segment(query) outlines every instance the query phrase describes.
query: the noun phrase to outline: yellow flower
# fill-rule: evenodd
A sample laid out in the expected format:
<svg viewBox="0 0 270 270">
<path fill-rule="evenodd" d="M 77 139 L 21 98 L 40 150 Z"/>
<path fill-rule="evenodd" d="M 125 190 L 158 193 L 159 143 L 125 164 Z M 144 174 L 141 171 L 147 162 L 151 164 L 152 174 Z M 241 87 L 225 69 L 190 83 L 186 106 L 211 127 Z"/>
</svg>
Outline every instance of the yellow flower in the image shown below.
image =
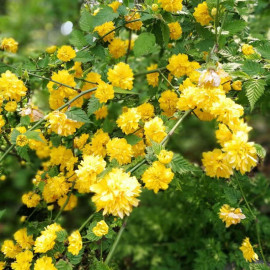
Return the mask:
<svg viewBox="0 0 270 270">
<path fill-rule="evenodd" d="M 12 269 L 17 270 L 29 270 L 31 266 L 31 264 L 33 257 L 33 253 L 31 251 L 27 250 L 25 251 L 20 253 L 16 255 L 16 261 L 11 263 L 11 265 Z"/>
<path fill-rule="evenodd" d="M 111 30 L 114 30 L 115 28 L 114 23 L 112 21 L 108 21 L 110 22 L 107 22 L 99 26 L 96 26 L 94 29 L 94 31 L 98 32 L 99 36 L 101 37 L 105 35 L 106 35 L 103 39 L 106 43 L 107 40 L 109 42 L 114 39 L 115 32 Z M 105 34 L 109 33 L 110 31 L 111 33 L 107 35 Z"/>
<path fill-rule="evenodd" d="M 1 181 L 5 181 L 6 179 L 6 175 L 1 175 L 0 178 Z"/>
<path fill-rule="evenodd" d="M 242 252 L 245 259 L 245 260 L 250 262 L 258 260 L 258 256 L 254 251 L 252 245 L 251 245 L 248 237 L 246 237 L 243 241 L 242 245 L 241 245 L 240 249 Z"/>
<path fill-rule="evenodd" d="M 194 11 L 193 15 L 195 18 L 195 20 L 203 26 L 205 26 L 207 25 L 213 20 L 209 13 L 208 8 L 206 1 L 204 1 L 204 2 L 200 4 L 195 8 L 195 13 Z"/>
<path fill-rule="evenodd" d="M 99 74 L 94 72 L 89 72 L 91 73 L 88 73 L 85 79 L 87 82 L 86 81 L 82 89 L 83 91 L 91 89 L 97 87 L 97 85 L 101 83 L 102 82 L 101 78 L 101 74 L 100 76 Z M 83 96 L 86 98 L 90 98 L 93 93 L 94 92 L 91 92 L 89 93 Z"/>
<path fill-rule="evenodd" d="M 59 135 L 63 136 L 67 136 L 72 135 L 76 132 L 76 129 L 80 128 L 83 124 L 84 123 L 80 122 L 67 118 L 66 114 L 63 113 L 58 111 L 54 111 L 47 116 L 47 125 L 50 131 L 54 132 Z"/>
<path fill-rule="evenodd" d="M 4 270 L 6 263 L 2 261 L 0 261 L 0 270 Z"/>
<path fill-rule="evenodd" d="M 252 45 L 246 44 L 245 43 L 242 47 L 242 51 L 244 55 L 250 55 L 255 54 L 255 52 Z"/>
<path fill-rule="evenodd" d="M 192 112 L 202 121 L 211 121 L 216 118 L 214 117 L 216 116 L 214 116 L 210 113 L 206 111 L 204 111 L 201 109 L 196 109 Z"/>
<path fill-rule="evenodd" d="M 57 58 L 62 61 L 65 62 L 67 62 L 71 60 L 76 57 L 76 53 L 74 49 L 70 46 L 65 45 L 63 46 L 62 47 L 58 49 L 57 54 Z"/>
<path fill-rule="evenodd" d="M 232 166 L 228 159 L 226 154 L 224 153 L 219 149 L 215 149 L 211 152 L 207 152 L 203 153 L 203 157 L 202 161 L 203 165 L 205 168 L 206 175 L 210 176 L 211 177 L 215 177 L 220 178 L 218 177 L 229 178 L 233 173 Z"/>
<path fill-rule="evenodd" d="M 134 157 L 143 156 L 145 155 L 145 150 L 146 146 L 143 139 L 141 140 L 137 143 L 134 145 L 132 145 L 132 148 Z"/>
<path fill-rule="evenodd" d="M 154 115 L 154 106 L 152 104 L 148 103 L 143 103 L 143 104 L 137 107 L 138 111 L 141 115 L 141 119 L 144 121 L 147 121 L 151 119 Z"/>
<path fill-rule="evenodd" d="M 125 63 L 121 62 L 116 65 L 115 65 L 113 69 L 110 68 L 108 72 L 108 79 L 112 84 L 113 86 L 122 88 L 123 89 L 132 90 L 133 86 L 133 82 L 134 78 L 133 76 L 133 72 L 129 65 Z"/>
<path fill-rule="evenodd" d="M 21 134 L 22 135 L 18 135 L 16 139 L 16 145 L 20 146 L 21 147 L 26 146 L 28 143 L 28 139 L 25 135 Z"/>
<path fill-rule="evenodd" d="M 174 12 L 181 11 L 183 6 L 182 5 L 182 0 L 158 0 L 158 3 L 161 3 L 161 7 L 166 11 L 170 12 Z"/>
<path fill-rule="evenodd" d="M 138 21 L 130 23 L 127 23 L 125 26 L 130 29 L 133 30 L 137 31 L 140 30 L 143 24 L 139 19 L 140 19 L 140 14 L 136 12 L 134 12 L 130 13 L 131 14 L 125 16 L 125 21 L 127 22 L 135 20 L 139 20 Z"/>
<path fill-rule="evenodd" d="M 5 257 L 14 259 L 15 258 L 17 254 L 21 252 L 21 249 L 19 245 L 17 243 L 16 246 L 12 240 L 5 240 L 2 245 L 1 250 L 1 251 L 5 256 Z"/>
<path fill-rule="evenodd" d="M 158 86 L 159 78 L 159 72 L 153 72 L 155 73 L 150 73 L 145 76 L 147 76 L 147 80 L 148 84 L 154 87 Z M 152 64 L 146 69 L 149 71 L 154 70 L 158 68 L 158 65 L 156 64 Z"/>
<path fill-rule="evenodd" d="M 108 110 L 107 106 L 104 105 L 96 111 L 94 113 L 96 117 L 97 120 L 101 119 L 105 119 L 106 118 L 108 114 Z"/>
<path fill-rule="evenodd" d="M 23 204 L 25 204 L 28 208 L 32 208 L 37 206 L 39 203 L 41 199 L 40 195 L 37 194 L 31 191 L 27 193 L 22 196 L 22 200 Z"/>
<path fill-rule="evenodd" d="M 110 53 L 113 58 L 117 59 L 125 55 L 127 51 L 128 47 L 127 48 L 127 43 L 119 38 L 114 38 L 111 42 L 108 47 Z"/>
<path fill-rule="evenodd" d="M 96 182 L 97 180 L 97 175 L 99 174 L 105 169 L 106 163 L 101 156 L 90 155 L 88 156 L 84 156 L 84 159 L 83 159 L 75 172 L 78 178 L 76 182 L 75 187 L 81 193 L 89 193 L 90 191 L 90 186 Z"/>
<path fill-rule="evenodd" d="M 242 219 L 245 219 L 246 217 L 243 213 L 242 215 L 242 210 L 239 208 L 235 209 L 226 204 L 225 204 L 220 208 L 219 217 L 222 221 L 226 223 L 226 228 L 230 227 L 233 223 L 234 225 L 240 223 Z"/>
<path fill-rule="evenodd" d="M 68 201 L 68 202 L 63 210 L 64 211 L 70 211 L 74 209 L 77 205 L 78 200 L 77 196 L 76 196 L 72 194 L 71 195 Z M 59 207 L 63 207 L 68 197 L 69 196 L 65 195 L 64 196 L 59 199 L 58 198 L 57 204 L 58 202 Z"/>
<path fill-rule="evenodd" d="M 32 245 L 34 244 L 33 237 L 32 235 L 28 235 L 27 232 L 27 228 L 23 228 L 19 230 L 14 234 L 14 238 L 18 244 L 19 244 L 22 249 L 31 249 Z"/>
<path fill-rule="evenodd" d="M 109 229 L 109 228 L 105 221 L 103 220 L 101 220 L 101 221 L 97 223 L 97 224 L 92 230 L 92 231 L 96 236 L 101 237 L 107 234 Z"/>
<path fill-rule="evenodd" d="M 14 100 L 18 103 L 21 99 L 21 97 L 25 96 L 27 91 L 27 89 L 24 84 L 23 81 L 19 80 L 17 76 L 8 70 L 6 72 L 1 74 L 0 81 L 0 95 L 6 100 Z"/>
<path fill-rule="evenodd" d="M 36 260 L 34 267 L 34 270 L 57 270 L 57 268 L 53 265 L 52 258 L 50 257 L 44 256 Z"/>
<path fill-rule="evenodd" d="M 128 111 L 120 115 L 116 122 L 117 124 L 125 134 L 129 134 L 132 133 L 138 129 L 141 116 L 137 108 L 129 108 Z"/>
<path fill-rule="evenodd" d="M 47 53 L 52 54 L 57 50 L 57 46 L 55 45 L 54 45 L 47 47 L 46 50 Z"/>
<path fill-rule="evenodd" d="M 161 95 L 161 96 L 158 101 L 161 109 L 166 113 L 164 114 L 170 117 L 177 111 L 177 107 L 178 97 L 176 93 L 170 90 L 165 90 Z"/>
<path fill-rule="evenodd" d="M 69 246 L 68 247 L 68 251 L 72 254 L 77 256 L 82 248 L 82 240 L 79 230 L 75 231 L 68 237 Z"/>
<path fill-rule="evenodd" d="M 84 134 L 86 133 L 82 134 L 80 137 L 76 137 L 74 140 L 74 147 L 79 149 L 82 150 L 84 145 L 85 145 L 89 137 L 89 134 Z"/>
<path fill-rule="evenodd" d="M 255 147 L 253 142 L 248 142 L 248 137 L 246 133 L 240 131 L 235 134 L 233 134 L 232 139 L 232 140 L 225 143 L 224 144 L 223 151 L 226 152 L 227 157 L 228 161 L 231 165 L 231 166 L 237 170 L 240 170 L 241 174 L 252 171 L 250 170 L 257 165 L 257 156 Z"/>
<path fill-rule="evenodd" d="M 157 157 L 158 157 L 159 162 L 164 163 L 162 164 L 167 164 L 171 162 L 173 158 L 173 152 L 171 151 L 161 150 L 161 151 Z"/>
<path fill-rule="evenodd" d="M 110 157 L 110 161 L 114 159 L 115 158 L 120 165 L 122 165 L 130 163 L 133 155 L 132 147 L 131 145 L 127 143 L 126 139 L 122 138 L 121 139 L 117 138 L 114 138 L 108 142 L 106 146 L 107 152 L 107 153 Z"/>
<path fill-rule="evenodd" d="M 108 5 L 108 6 L 112 8 L 114 12 L 117 12 L 117 10 L 121 4 L 119 1 L 113 1 L 112 3 Z"/>
<path fill-rule="evenodd" d="M 165 127 L 161 118 L 157 117 L 155 117 L 155 118 L 145 123 L 144 130 L 146 138 L 150 141 L 151 140 L 153 140 L 155 142 L 160 143 L 166 136 Z"/>
<path fill-rule="evenodd" d="M 81 68 L 82 63 L 80 62 L 75 61 L 74 66 L 70 69 L 68 70 L 74 73 L 72 74 L 76 77 L 74 78 L 78 78 L 82 77 L 83 73 L 82 66 Z"/>
<path fill-rule="evenodd" d="M 97 88 L 95 95 L 95 97 L 99 99 L 100 103 L 105 103 L 109 100 L 114 98 L 114 91 L 113 86 L 104 82 L 100 82 Z"/>
<path fill-rule="evenodd" d="M 167 189 L 174 176 L 174 174 L 171 170 L 170 168 L 166 168 L 163 164 L 158 161 L 156 161 L 143 173 L 142 177 L 142 181 L 144 182 L 146 188 L 150 190 L 153 190 L 156 194 L 160 189 L 165 190 Z"/>
<path fill-rule="evenodd" d="M 242 90 L 242 82 L 238 80 L 239 81 L 234 81 L 232 85 L 233 90 L 240 91 Z"/>
<path fill-rule="evenodd" d="M 17 108 L 17 102 L 13 101 L 8 101 L 10 102 L 7 102 L 5 106 L 5 110 L 9 112 L 15 112 Z"/>
<path fill-rule="evenodd" d="M 177 40 L 181 37 L 182 33 L 182 29 L 179 23 L 177 22 L 173 22 L 168 24 L 170 32 L 170 38 L 173 40 Z"/>
<path fill-rule="evenodd" d="M 232 134 L 228 127 L 224 124 L 219 124 L 218 128 L 219 129 L 215 131 L 217 132 L 215 132 L 218 143 L 223 147 L 226 142 L 231 140 L 232 138 Z"/>
<path fill-rule="evenodd" d="M 152 11 L 156 12 L 158 9 L 158 5 L 156 4 L 152 4 L 152 5 L 151 7 Z"/>
<path fill-rule="evenodd" d="M 91 187 L 91 191 L 96 194 L 92 197 L 92 201 L 96 204 L 97 211 L 103 210 L 103 215 L 110 214 L 122 218 L 126 215 L 130 215 L 132 208 L 138 206 L 139 201 L 137 198 L 141 192 L 141 187 L 136 177 L 132 177 L 121 169 L 117 168 L 113 168 L 111 172 L 110 172 L 96 184 Z"/>
<path fill-rule="evenodd" d="M 0 132 L 1 134 L 1 129 L 4 125 L 5 127 L 5 121 L 2 115 L 0 115 Z"/>
<path fill-rule="evenodd" d="M 3 50 L 8 51 L 6 52 L 16 53 L 18 49 L 18 42 L 17 42 L 12 38 L 4 38 L 1 43 L 0 49 L 1 48 Z"/>
<path fill-rule="evenodd" d="M 51 203 L 55 201 L 61 197 L 67 194 L 69 190 L 70 184 L 67 182 L 65 177 L 60 175 L 61 176 L 57 176 L 47 179 L 47 180 L 42 193 L 44 199 L 47 203 Z"/>
</svg>

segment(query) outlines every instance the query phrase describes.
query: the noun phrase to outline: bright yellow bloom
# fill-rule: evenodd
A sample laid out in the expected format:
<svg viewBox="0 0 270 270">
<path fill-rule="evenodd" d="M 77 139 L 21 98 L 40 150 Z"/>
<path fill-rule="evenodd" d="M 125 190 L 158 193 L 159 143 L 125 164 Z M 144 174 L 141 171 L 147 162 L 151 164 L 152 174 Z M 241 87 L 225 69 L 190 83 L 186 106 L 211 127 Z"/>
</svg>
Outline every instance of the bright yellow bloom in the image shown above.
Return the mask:
<svg viewBox="0 0 270 270">
<path fill-rule="evenodd" d="M 67 182 L 65 177 L 60 175 L 47 179 L 47 180 L 42 193 L 43 196 L 45 201 L 48 203 L 50 203 L 54 202 L 62 196 L 66 195 L 68 193 L 70 185 L 71 184 Z"/>
<path fill-rule="evenodd" d="M 174 174 L 171 170 L 170 168 L 166 168 L 161 162 L 157 161 L 156 161 L 143 173 L 142 177 L 142 181 L 144 182 L 146 188 L 150 190 L 153 190 L 156 194 L 160 189 L 165 190 L 167 189 L 174 176 Z"/>
<path fill-rule="evenodd" d="M 117 124 L 125 134 L 129 134 L 132 133 L 138 129 L 141 116 L 137 108 L 129 108 L 128 111 L 120 115 L 116 122 Z"/>
<path fill-rule="evenodd" d="M 57 269 L 54 265 L 52 261 L 52 258 L 50 257 L 44 256 L 36 260 L 34 267 L 34 270 L 57 270 Z"/>
<path fill-rule="evenodd" d="M 4 270 L 6 263 L 2 261 L 0 261 L 0 270 Z"/>
<path fill-rule="evenodd" d="M 181 11 L 183 6 L 182 5 L 182 0 L 158 0 L 158 3 L 161 3 L 161 7 L 166 11 L 170 12 L 174 12 Z"/>
<path fill-rule="evenodd" d="M 132 208 L 138 206 L 139 200 L 137 199 L 141 192 L 141 187 L 139 183 L 135 177 L 130 177 L 130 175 L 122 170 L 123 169 L 115 168 L 96 184 L 91 187 L 91 191 L 96 194 L 92 197 L 92 201 L 96 204 L 97 211 L 103 210 L 103 215 L 110 214 L 122 218 L 126 215 L 130 215 Z"/>
<path fill-rule="evenodd" d="M 145 155 L 145 150 L 146 146 L 143 139 L 141 140 L 137 143 L 134 145 L 132 145 L 132 149 L 134 157 L 143 156 Z M 135 134 L 136 136 L 136 133 Z"/>
<path fill-rule="evenodd" d="M 251 263 L 253 261 L 257 261 L 259 259 L 257 254 L 254 251 L 252 245 L 251 245 L 248 237 L 246 237 L 243 241 L 242 246 L 241 244 L 240 250 L 241 250 L 246 261 L 249 261 Z"/>
<path fill-rule="evenodd" d="M 17 108 L 17 102 L 13 101 L 8 101 L 10 102 L 7 102 L 5 106 L 5 110 L 9 112 L 15 112 Z"/>
<path fill-rule="evenodd" d="M 25 135 L 21 134 L 17 136 L 16 141 L 16 145 L 20 146 L 21 147 L 26 146 L 28 143 L 28 139 Z"/>
<path fill-rule="evenodd" d="M 181 37 L 182 33 L 182 29 L 179 23 L 177 22 L 173 22 L 168 24 L 170 32 L 170 39 L 174 40 L 178 40 Z"/>
<path fill-rule="evenodd" d="M 143 103 L 143 104 L 137 107 L 138 111 L 141 115 L 142 122 L 143 121 L 147 121 L 151 119 L 154 115 L 154 106 L 152 104 L 148 103 Z"/>
<path fill-rule="evenodd" d="M 27 232 L 27 228 L 23 228 L 19 230 L 14 234 L 14 238 L 19 245 L 22 249 L 31 249 L 32 245 L 34 244 L 33 237 L 32 235 L 28 235 Z"/>
<path fill-rule="evenodd" d="M 2 115 L 0 115 L 0 132 L 1 134 L 1 129 L 4 125 L 5 127 L 5 121 Z"/>
<path fill-rule="evenodd" d="M 72 135 L 76 132 L 76 129 L 80 128 L 83 124 L 82 122 L 78 122 L 78 121 L 67 118 L 66 114 L 63 113 L 59 111 L 54 111 L 47 116 L 47 125 L 50 131 L 54 132 L 59 135 L 63 136 L 67 136 Z"/>
<path fill-rule="evenodd" d="M 148 84 L 154 87 L 158 86 L 159 78 L 159 72 L 153 72 L 155 73 L 150 73 L 146 75 Z M 154 70 L 158 68 L 158 65 L 156 64 L 152 64 L 146 69 L 149 71 Z"/>
<path fill-rule="evenodd" d="M 1 74 L 0 81 L 0 96 L 1 96 L 6 100 L 14 100 L 17 102 L 18 102 L 22 99 L 20 98 L 23 97 L 26 95 L 27 89 L 24 84 L 23 81 L 19 80 L 17 76 L 8 70 L 6 72 Z"/>
<path fill-rule="evenodd" d="M 112 3 L 108 5 L 108 6 L 112 8 L 114 12 L 117 12 L 117 10 L 121 4 L 119 1 L 113 1 Z"/>
<path fill-rule="evenodd" d="M 126 24 L 125 26 L 130 29 L 133 30 L 137 31 L 140 30 L 143 24 L 139 19 L 141 18 L 139 13 L 137 12 L 134 12 L 130 13 L 131 14 L 125 16 L 125 21 L 127 22 L 135 20 L 139 20 L 138 21 Z"/>
<path fill-rule="evenodd" d="M 214 116 L 210 113 L 208 111 L 204 111 L 201 109 L 196 109 L 192 112 L 202 121 L 211 121 L 216 118 L 214 117 L 216 116 Z"/>
<path fill-rule="evenodd" d="M 25 251 L 20 253 L 16 255 L 16 261 L 12 263 L 11 264 L 12 269 L 17 270 L 30 270 L 31 264 L 33 257 L 33 253 L 31 251 L 27 250 Z"/>
<path fill-rule="evenodd" d="M 83 64 L 80 62 L 75 61 L 74 66 L 70 69 L 68 70 L 72 72 L 76 79 L 77 78 L 81 78 L 83 74 L 83 71 L 81 65 Z"/>
<path fill-rule="evenodd" d="M 12 240 L 5 240 L 2 245 L 1 250 L 1 251 L 5 256 L 5 257 L 14 259 L 15 258 L 17 254 L 21 252 L 21 249 L 19 245 L 17 243 L 16 246 Z"/>
<path fill-rule="evenodd" d="M 114 39 L 115 32 L 113 31 L 112 30 L 116 29 L 115 28 L 114 23 L 111 21 L 107 22 L 105 22 L 105 23 L 99 26 L 96 26 L 94 29 L 94 31 L 98 32 L 98 33 L 100 37 L 107 35 L 102 39 L 106 42 L 107 41 L 109 42 Z M 112 31 L 110 34 L 106 35 L 108 33 L 110 33 L 108 32 Z"/>
<path fill-rule="evenodd" d="M 81 193 L 89 193 L 90 191 L 90 186 L 94 184 L 97 180 L 97 175 L 99 174 L 105 169 L 106 163 L 101 156 L 90 155 L 88 156 L 84 156 L 84 159 L 83 159 L 75 172 L 78 178 L 76 182 L 75 187 Z"/>
<path fill-rule="evenodd" d="M 160 143 L 166 136 L 165 127 L 161 118 L 157 117 L 155 117 L 155 118 L 145 123 L 144 130 L 146 138 L 150 141 L 151 140 L 153 140 L 155 142 Z"/>
<path fill-rule="evenodd" d="M 243 213 L 242 215 L 242 210 L 239 208 L 233 208 L 226 204 L 225 204 L 220 208 L 219 217 L 222 221 L 226 223 L 226 228 L 230 227 L 233 223 L 234 225 L 240 223 L 242 219 L 245 219 L 246 217 Z"/>
<path fill-rule="evenodd" d="M 47 53 L 52 54 L 57 50 L 57 46 L 55 45 L 54 45 L 47 47 L 46 50 Z"/>
<path fill-rule="evenodd" d="M 104 82 L 100 82 L 98 86 L 95 95 L 95 97 L 99 99 L 100 103 L 105 103 L 109 100 L 114 98 L 114 91 L 113 86 Z"/>
<path fill-rule="evenodd" d="M 12 38 L 4 38 L 1 43 L 0 49 L 1 48 L 3 50 L 8 51 L 6 52 L 16 53 L 18 49 L 18 42 L 17 42 Z"/>
<path fill-rule="evenodd" d="M 204 2 L 200 4 L 195 8 L 195 13 L 194 11 L 193 15 L 195 18 L 195 20 L 203 26 L 205 26 L 209 24 L 213 19 L 210 15 L 208 9 L 208 7 L 206 1 L 204 1 Z"/>
<path fill-rule="evenodd" d="M 39 203 L 41 199 L 40 195 L 37 194 L 31 191 L 27 193 L 22 196 L 22 200 L 23 204 L 25 204 L 28 208 L 32 208 L 37 206 Z"/>
<path fill-rule="evenodd" d="M 101 220 L 101 221 L 97 223 L 97 224 L 92 230 L 95 235 L 99 237 L 101 237 L 107 234 L 109 230 L 109 228 L 105 221 L 103 220 Z"/>
<path fill-rule="evenodd" d="M 86 133 L 82 134 L 80 137 L 76 137 L 74 140 L 74 147 L 79 149 L 82 150 L 84 145 L 85 145 L 89 137 L 89 134 L 84 134 Z"/>
<path fill-rule="evenodd" d="M 215 149 L 211 152 L 207 152 L 203 153 L 203 157 L 202 161 L 203 165 L 205 168 L 206 175 L 210 176 L 211 177 L 215 177 L 220 178 L 218 177 L 229 178 L 233 173 L 232 166 L 228 159 L 226 154 L 224 153 L 219 149 Z"/>
<path fill-rule="evenodd" d="M 76 53 L 74 49 L 70 46 L 65 45 L 63 46 L 62 47 L 58 49 L 57 54 L 57 58 L 62 61 L 65 62 L 67 62 L 71 60 L 76 57 Z"/>
<path fill-rule="evenodd" d="M 127 51 L 128 47 L 127 48 L 127 43 L 119 38 L 114 38 L 111 42 L 108 47 L 110 53 L 113 58 L 117 59 L 125 55 Z"/>
<path fill-rule="evenodd" d="M 244 55 L 250 55 L 255 54 L 255 52 L 252 45 L 246 44 L 245 43 L 242 47 L 242 51 Z"/>
<path fill-rule="evenodd" d="M 82 89 L 83 91 L 91 89 L 96 87 L 98 87 L 96 86 L 102 82 L 100 74 L 93 72 L 89 72 L 91 73 L 88 73 L 85 79 L 88 82 L 85 82 L 83 87 Z M 94 92 L 87 93 L 89 94 L 84 95 L 85 98 L 90 98 L 93 93 Z"/>
<path fill-rule="evenodd" d="M 242 82 L 238 80 L 239 81 L 234 81 L 232 85 L 233 90 L 240 91 L 242 90 Z"/>
<path fill-rule="evenodd" d="M 0 178 L 1 181 L 5 181 L 6 179 L 6 175 L 1 175 Z"/>
<path fill-rule="evenodd" d="M 74 209 L 77 205 L 78 200 L 77 196 L 76 196 L 73 194 L 72 193 L 68 201 L 68 202 L 63 210 L 64 211 L 70 211 Z M 65 195 L 64 196 L 59 199 L 58 198 L 57 204 L 58 202 L 59 207 L 63 207 L 68 197 L 69 196 Z"/>
<path fill-rule="evenodd" d="M 224 124 L 219 124 L 218 128 L 219 129 L 215 131 L 217 132 L 215 132 L 218 143 L 222 146 L 224 146 L 224 144 L 232 139 L 232 134 L 228 127 Z"/>
<path fill-rule="evenodd" d="M 108 110 L 107 106 L 104 105 L 96 111 L 94 113 L 96 117 L 97 120 L 101 119 L 105 119 L 106 118 L 108 114 Z"/>
<path fill-rule="evenodd" d="M 173 152 L 171 151 L 161 150 L 158 156 L 157 155 L 159 162 L 160 162 L 164 164 L 167 164 L 171 162 L 173 157 Z"/>
<path fill-rule="evenodd" d="M 151 9 L 153 10 L 151 11 L 155 11 L 154 12 L 158 10 L 158 5 L 156 4 L 152 4 Z"/>
<path fill-rule="evenodd" d="M 107 152 L 107 153 L 110 157 L 110 161 L 114 159 L 115 158 L 120 165 L 122 165 L 130 163 L 133 156 L 132 146 L 131 145 L 127 143 L 126 139 L 122 138 L 121 139 L 117 138 L 114 138 L 108 142 L 106 146 Z"/>
<path fill-rule="evenodd" d="M 177 111 L 177 107 L 178 97 L 176 93 L 170 90 L 165 90 L 161 95 L 161 96 L 158 101 L 161 109 L 166 113 L 164 114 L 170 117 Z"/>
<path fill-rule="evenodd" d="M 69 246 L 68 247 L 68 251 L 72 254 L 77 256 L 82 248 L 82 240 L 79 230 L 75 231 L 68 237 Z"/>
<path fill-rule="evenodd" d="M 116 65 L 115 65 L 113 69 L 110 68 L 108 72 L 108 79 L 112 84 L 113 86 L 122 88 L 123 89 L 132 90 L 133 86 L 133 82 L 134 78 L 133 72 L 129 65 L 125 63 L 121 62 Z"/>
</svg>

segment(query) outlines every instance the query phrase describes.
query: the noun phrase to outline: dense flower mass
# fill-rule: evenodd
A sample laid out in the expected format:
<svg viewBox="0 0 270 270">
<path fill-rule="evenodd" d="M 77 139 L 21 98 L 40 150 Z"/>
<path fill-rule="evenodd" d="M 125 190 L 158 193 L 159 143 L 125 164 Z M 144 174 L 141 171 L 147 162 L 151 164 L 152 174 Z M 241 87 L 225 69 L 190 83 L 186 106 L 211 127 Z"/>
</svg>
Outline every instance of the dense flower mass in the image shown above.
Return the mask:
<svg viewBox="0 0 270 270">
<path fill-rule="evenodd" d="M 57 55 L 58 59 L 64 61 L 62 62 L 67 62 L 76 57 L 76 53 L 74 49 L 70 46 L 67 46 L 66 45 L 62 46 L 62 47 L 58 49 Z"/>
<path fill-rule="evenodd" d="M 95 185 L 91 186 L 91 191 L 95 193 L 92 199 L 96 206 L 98 211 L 103 209 L 103 215 L 110 214 L 121 217 L 122 219 L 125 215 L 129 215 L 132 210 L 132 208 L 138 206 L 139 201 L 137 197 L 141 194 L 141 187 L 139 183 L 135 177 L 131 177 L 128 173 L 126 173 L 121 169 L 115 168 Z"/>
<path fill-rule="evenodd" d="M 170 12 L 174 12 L 181 11 L 183 6 L 182 5 L 182 0 L 158 0 L 158 3 L 160 3 L 163 10 L 164 9 L 166 11 Z"/>
<path fill-rule="evenodd" d="M 125 16 L 125 20 L 126 22 L 133 21 L 135 22 L 133 22 L 127 23 L 125 26 L 130 29 L 136 31 L 141 29 L 139 28 L 141 28 L 143 24 L 140 20 L 140 14 L 137 12 L 134 12 L 130 13 L 131 14 Z"/>
<path fill-rule="evenodd" d="M 141 115 L 140 114 L 136 108 L 130 108 L 132 109 L 128 109 L 128 111 L 119 116 L 118 121 L 117 119 L 117 124 L 122 130 L 125 134 L 129 134 L 132 133 L 138 129 L 139 125 L 139 120 L 141 119 Z"/>
<path fill-rule="evenodd" d="M 159 80 L 159 72 L 155 72 L 147 74 L 147 80 L 148 84 L 154 87 L 158 86 Z M 149 71 L 154 70 L 158 68 L 158 65 L 156 64 L 152 64 L 146 69 Z"/>
<path fill-rule="evenodd" d="M 109 42 L 114 39 L 115 32 L 113 31 L 115 28 L 114 24 L 111 20 L 110 22 L 106 22 L 103 24 L 94 28 L 94 31 L 96 31 L 100 37 L 103 37 L 103 39 L 106 43 L 107 40 Z"/>
<path fill-rule="evenodd" d="M 95 94 L 96 98 L 98 98 L 100 102 L 101 103 L 105 103 L 109 100 L 114 98 L 114 91 L 113 86 L 104 82 L 100 82 L 98 86 Z"/>
<path fill-rule="evenodd" d="M 209 13 L 208 8 L 206 1 L 204 1 L 204 2 L 200 4 L 195 8 L 195 12 L 193 14 L 197 22 L 204 26 L 209 24 L 211 20 L 213 20 Z"/>
<path fill-rule="evenodd" d="M 176 40 L 180 38 L 182 34 L 182 29 L 179 23 L 177 22 L 172 22 L 174 23 L 170 23 L 168 24 L 170 32 L 170 37 L 172 40 Z"/>
<path fill-rule="evenodd" d="M 144 130 L 146 138 L 147 140 L 148 138 L 149 142 L 152 140 L 159 143 L 166 137 L 165 127 L 161 118 L 157 117 L 155 117 L 155 118 L 145 123 Z"/>
</svg>

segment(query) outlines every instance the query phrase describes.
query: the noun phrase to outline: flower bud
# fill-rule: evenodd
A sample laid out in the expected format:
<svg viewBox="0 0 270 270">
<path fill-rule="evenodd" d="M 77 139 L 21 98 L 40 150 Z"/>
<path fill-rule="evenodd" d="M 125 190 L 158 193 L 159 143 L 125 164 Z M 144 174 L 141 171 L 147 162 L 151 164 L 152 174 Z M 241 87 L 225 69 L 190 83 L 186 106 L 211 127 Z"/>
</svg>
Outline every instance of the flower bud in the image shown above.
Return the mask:
<svg viewBox="0 0 270 270">
<path fill-rule="evenodd" d="M 156 12 L 158 9 L 158 5 L 156 4 L 152 4 L 152 8 L 151 6 L 152 10 L 152 11 Z"/>
<path fill-rule="evenodd" d="M 215 17 L 217 13 L 217 9 L 215 8 L 214 7 L 211 11 L 211 15 L 214 17 Z"/>
</svg>

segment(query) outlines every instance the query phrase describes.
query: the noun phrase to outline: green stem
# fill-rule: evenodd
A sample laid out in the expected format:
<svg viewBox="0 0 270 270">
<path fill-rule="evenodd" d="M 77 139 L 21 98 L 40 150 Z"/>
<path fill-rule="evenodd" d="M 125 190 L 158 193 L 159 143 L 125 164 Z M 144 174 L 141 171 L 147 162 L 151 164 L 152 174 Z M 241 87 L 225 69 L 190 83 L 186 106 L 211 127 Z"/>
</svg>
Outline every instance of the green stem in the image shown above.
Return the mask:
<svg viewBox="0 0 270 270">
<path fill-rule="evenodd" d="M 128 218 L 128 216 L 126 216 L 121 227 L 113 244 L 112 248 L 111 248 L 109 253 L 105 261 L 105 264 L 109 264 L 114 253 L 118 244 L 125 229 Z"/>
<path fill-rule="evenodd" d="M 87 219 L 81 226 L 78 230 L 80 233 L 82 231 L 85 226 L 89 223 L 92 218 L 93 218 L 94 214 L 91 214 Z"/>
<path fill-rule="evenodd" d="M 135 74 L 134 77 L 141 76 L 141 75 L 145 75 L 153 73 L 158 72 L 160 73 L 161 71 L 167 69 L 166 67 L 162 67 L 160 68 L 151 70 Z"/>
<path fill-rule="evenodd" d="M 132 35 L 132 31 L 130 28 L 129 33 L 129 42 L 126 56 L 125 61 L 126 64 L 128 61 L 129 54 L 131 49 L 131 41 Z"/>
<path fill-rule="evenodd" d="M 137 169 L 146 162 L 146 161 L 145 157 L 143 160 L 136 165 L 131 169 L 126 172 L 129 172 L 131 173 Z"/>
<path fill-rule="evenodd" d="M 171 84 L 171 83 L 161 71 L 159 71 L 160 74 L 172 88 L 173 89 L 177 88 L 175 87 Z"/>
<path fill-rule="evenodd" d="M 254 220 L 256 229 L 257 241 L 258 241 L 259 249 L 265 265 L 267 265 L 265 257 L 263 251 L 261 241 L 260 234 L 260 230 L 257 218 L 256 217 L 256 216 L 252 210 L 248 201 L 247 200 L 245 195 L 241 184 L 237 177 L 235 177 L 235 178 L 237 182 L 242 195 L 249 211 Z"/>
</svg>

